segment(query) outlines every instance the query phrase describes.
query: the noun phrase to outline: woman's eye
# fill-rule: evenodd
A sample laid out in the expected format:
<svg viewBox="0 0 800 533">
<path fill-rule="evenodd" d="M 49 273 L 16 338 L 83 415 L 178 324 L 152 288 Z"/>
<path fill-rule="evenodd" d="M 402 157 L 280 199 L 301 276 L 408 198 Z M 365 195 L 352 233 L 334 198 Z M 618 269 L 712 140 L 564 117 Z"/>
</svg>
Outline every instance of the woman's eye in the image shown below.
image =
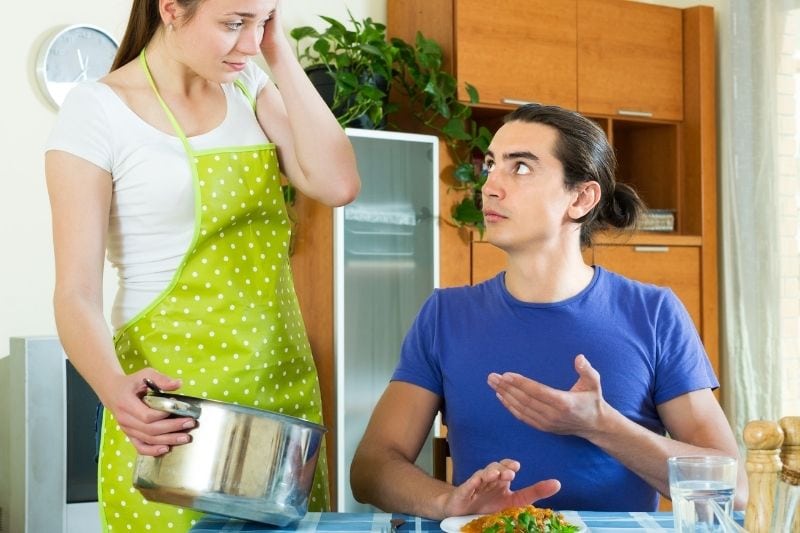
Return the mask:
<svg viewBox="0 0 800 533">
<path fill-rule="evenodd" d="M 487 172 L 489 172 L 493 171 L 495 166 L 495 162 L 492 160 L 486 160 L 483 165 L 483 169 Z"/>
<path fill-rule="evenodd" d="M 243 22 L 239 21 L 237 22 L 229 22 L 225 23 L 226 27 L 230 30 L 233 31 L 237 31 L 243 26 Z"/>
</svg>

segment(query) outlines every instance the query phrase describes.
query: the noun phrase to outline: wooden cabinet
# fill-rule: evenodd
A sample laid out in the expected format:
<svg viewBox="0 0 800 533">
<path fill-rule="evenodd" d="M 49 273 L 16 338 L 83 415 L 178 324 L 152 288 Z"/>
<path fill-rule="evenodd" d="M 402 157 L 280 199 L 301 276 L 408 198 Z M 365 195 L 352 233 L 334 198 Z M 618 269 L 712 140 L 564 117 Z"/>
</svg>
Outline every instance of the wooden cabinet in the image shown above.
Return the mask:
<svg viewBox="0 0 800 533">
<path fill-rule="evenodd" d="M 578 109 L 581 113 L 617 116 L 639 116 L 670 120 L 681 120 L 683 116 L 683 33 L 682 10 L 670 7 L 616 0 L 578 0 L 577 5 L 577 35 Z"/>
<path fill-rule="evenodd" d="M 507 104 L 520 101 L 542 101 L 573 109 L 577 108 L 576 15 L 576 0 L 527 0 L 514 3 L 514 9 L 491 8 L 491 17 L 487 16 L 487 3 L 483 0 L 459 0 L 455 5 L 454 21 L 455 35 L 455 72 L 459 83 L 459 99 L 469 101 L 462 82 L 468 82 L 478 88 L 481 104 Z"/>
<path fill-rule="evenodd" d="M 683 26 L 681 9 L 621 0 L 509 0 L 492 8 L 491 17 L 487 16 L 487 3 L 480 0 L 418 0 L 409 2 L 391 1 L 387 3 L 390 32 L 412 42 L 417 29 L 438 41 L 451 61 L 459 86 L 459 99 L 470 101 L 463 84 L 470 83 L 477 88 L 482 106 L 507 106 L 532 101 L 557 105 L 589 114 L 644 117 L 668 120 L 682 120 L 683 113 Z"/>
</svg>

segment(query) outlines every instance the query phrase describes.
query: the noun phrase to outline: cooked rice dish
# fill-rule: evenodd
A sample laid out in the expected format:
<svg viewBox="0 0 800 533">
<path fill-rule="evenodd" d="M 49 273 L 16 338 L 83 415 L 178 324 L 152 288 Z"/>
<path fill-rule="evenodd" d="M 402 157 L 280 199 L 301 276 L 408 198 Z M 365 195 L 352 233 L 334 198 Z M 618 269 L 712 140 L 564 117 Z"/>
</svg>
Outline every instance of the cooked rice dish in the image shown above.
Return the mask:
<svg viewBox="0 0 800 533">
<path fill-rule="evenodd" d="M 534 520 L 539 530 L 546 531 L 545 524 L 550 522 L 551 518 L 555 516 L 559 523 L 565 526 L 569 525 L 560 514 L 555 512 L 551 509 L 545 508 L 538 508 L 532 505 L 508 508 L 495 513 L 481 516 L 469 522 L 462 527 L 460 531 L 463 533 L 484 533 L 484 531 L 495 526 L 499 526 L 498 531 L 505 532 L 505 527 L 507 520 L 511 520 L 514 527 L 514 533 L 528 533 L 529 529 L 518 523 L 518 517 L 523 513 L 528 513 Z"/>
</svg>

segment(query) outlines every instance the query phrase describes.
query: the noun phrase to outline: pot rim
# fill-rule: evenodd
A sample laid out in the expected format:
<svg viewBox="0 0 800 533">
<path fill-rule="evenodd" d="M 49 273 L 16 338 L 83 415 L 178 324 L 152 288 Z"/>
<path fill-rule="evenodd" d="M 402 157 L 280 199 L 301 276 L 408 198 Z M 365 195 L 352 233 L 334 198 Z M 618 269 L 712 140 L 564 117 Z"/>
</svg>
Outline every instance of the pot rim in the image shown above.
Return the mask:
<svg viewBox="0 0 800 533">
<path fill-rule="evenodd" d="M 174 394 L 168 391 L 163 391 L 157 392 L 151 391 L 148 395 L 174 399 L 180 401 L 184 401 L 191 404 L 208 404 L 227 410 L 261 418 L 272 418 L 282 422 L 295 424 L 304 426 L 310 429 L 320 431 L 324 434 L 328 431 L 325 426 L 297 417 L 264 409 L 210 399 L 184 395 Z M 199 406 L 202 411 L 202 405 Z"/>
</svg>

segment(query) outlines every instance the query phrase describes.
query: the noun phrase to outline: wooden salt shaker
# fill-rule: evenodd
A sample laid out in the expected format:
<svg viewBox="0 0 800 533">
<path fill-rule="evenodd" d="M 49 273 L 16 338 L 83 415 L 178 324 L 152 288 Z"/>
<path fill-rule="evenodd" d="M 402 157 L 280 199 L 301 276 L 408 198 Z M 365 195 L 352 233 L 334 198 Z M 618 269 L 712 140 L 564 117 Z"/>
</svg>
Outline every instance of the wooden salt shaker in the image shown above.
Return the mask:
<svg viewBox="0 0 800 533">
<path fill-rule="evenodd" d="M 783 431 L 777 423 L 770 421 L 757 420 L 747 423 L 744 429 L 743 436 L 747 450 L 746 465 L 749 493 L 745 514 L 745 529 L 751 533 L 769 533 L 771 516 L 773 511 L 775 487 L 781 467 L 781 463 L 779 455 L 784 438 Z"/>
<path fill-rule="evenodd" d="M 781 461 L 784 468 L 790 469 L 796 472 L 800 472 L 800 416 L 788 416 L 780 419 L 779 424 L 784 434 L 784 439 L 780 455 Z M 795 533 L 800 532 L 800 512 L 796 511 L 791 531 Z"/>
<path fill-rule="evenodd" d="M 780 455 L 782 465 L 786 466 L 794 470 L 800 470 L 800 416 L 788 416 L 780 419 L 779 424 L 784 434 L 784 439 Z"/>
</svg>

